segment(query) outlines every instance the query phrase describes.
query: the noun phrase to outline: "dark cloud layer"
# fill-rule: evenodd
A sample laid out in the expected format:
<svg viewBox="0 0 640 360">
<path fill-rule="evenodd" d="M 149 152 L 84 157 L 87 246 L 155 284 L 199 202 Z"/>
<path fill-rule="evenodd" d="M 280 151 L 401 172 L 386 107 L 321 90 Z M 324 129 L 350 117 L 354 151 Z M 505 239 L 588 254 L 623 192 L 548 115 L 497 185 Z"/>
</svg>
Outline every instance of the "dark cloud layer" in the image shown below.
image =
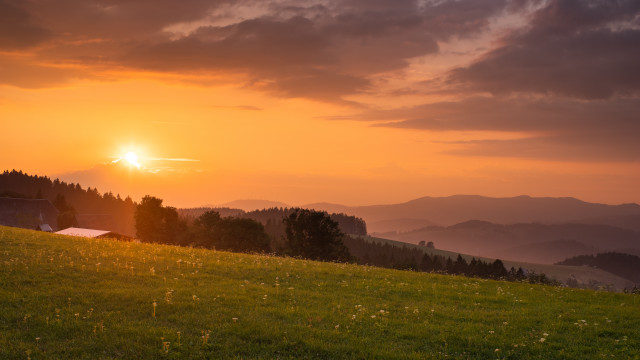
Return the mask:
<svg viewBox="0 0 640 360">
<path fill-rule="evenodd" d="M 557 99 L 542 99 L 480 97 L 451 102 L 443 102 L 394 110 L 369 112 L 362 114 L 357 118 L 364 120 L 378 120 L 375 126 L 437 131 L 492 131 L 530 134 L 523 139 L 507 140 L 482 140 L 456 143 L 461 146 L 451 153 L 461 155 L 470 155 L 544 158 L 562 160 L 597 161 L 640 161 L 640 143 L 637 138 L 640 133 L 640 102 L 635 99 L 622 99 L 603 101 L 593 101 Z"/>
<path fill-rule="evenodd" d="M 640 30 L 628 23 L 640 17 L 640 1 L 633 0 L 552 0 L 533 14 L 527 29 L 514 31 L 503 39 L 503 44 L 467 67 L 454 70 L 450 75 L 451 82 L 465 86 L 471 91 L 485 91 L 497 94 L 507 94 L 517 92 L 525 92 L 558 95 L 587 99 L 605 99 L 615 95 L 636 93 L 640 87 Z"/>
<path fill-rule="evenodd" d="M 122 1 L 88 0 L 79 2 L 74 0 L 33 0 L 24 2 L 24 6 L 8 27 L 24 33 L 22 43 L 28 45 L 45 39 L 37 31 L 51 35 L 49 45 L 38 53 L 41 59 L 61 63 L 123 67 L 166 72 L 202 72 L 217 73 L 232 72 L 248 76 L 248 84 L 282 97 L 303 97 L 327 101 L 341 101 L 343 96 L 370 90 L 372 76 L 389 71 L 401 70 L 407 67 L 409 59 L 439 52 L 438 41 L 446 41 L 455 37 L 475 36 L 488 28 L 490 18 L 499 14 L 507 5 L 507 0 L 463 0 L 437 1 L 397 0 L 329 0 L 313 2 L 196 0 L 184 1 L 158 0 L 136 0 Z M 258 9 L 253 16 L 235 16 L 247 9 Z M 176 34 L 168 30 L 182 28 L 184 32 Z M 30 18 L 38 18 L 39 24 L 31 24 Z M 214 20 L 222 25 L 207 24 Z"/>
<path fill-rule="evenodd" d="M 49 31 L 39 26 L 32 23 L 30 14 L 26 10 L 19 6 L 19 2 L 8 0 L 0 0 L 0 50 L 12 50 L 26 48 L 39 44 L 49 39 L 50 35 Z"/>
</svg>

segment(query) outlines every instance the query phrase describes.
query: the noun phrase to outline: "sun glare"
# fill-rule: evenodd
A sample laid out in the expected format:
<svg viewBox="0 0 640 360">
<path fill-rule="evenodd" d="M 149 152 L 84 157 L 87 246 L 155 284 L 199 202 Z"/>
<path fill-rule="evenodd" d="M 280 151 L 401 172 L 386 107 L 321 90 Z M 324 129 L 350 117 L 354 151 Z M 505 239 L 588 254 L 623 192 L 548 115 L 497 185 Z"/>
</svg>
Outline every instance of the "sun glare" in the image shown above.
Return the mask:
<svg viewBox="0 0 640 360">
<path fill-rule="evenodd" d="M 124 157 L 124 158 L 129 164 L 138 168 L 141 166 L 138 160 L 140 160 L 139 159 L 138 155 L 133 152 L 128 152 Z"/>
</svg>

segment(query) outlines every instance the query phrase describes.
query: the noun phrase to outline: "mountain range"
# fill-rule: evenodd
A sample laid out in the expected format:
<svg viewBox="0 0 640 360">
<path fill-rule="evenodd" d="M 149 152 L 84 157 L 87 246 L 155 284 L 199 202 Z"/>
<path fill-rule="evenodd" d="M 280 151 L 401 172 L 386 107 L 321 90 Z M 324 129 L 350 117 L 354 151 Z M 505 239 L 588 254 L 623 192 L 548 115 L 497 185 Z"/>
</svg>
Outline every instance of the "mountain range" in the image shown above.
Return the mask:
<svg viewBox="0 0 640 360">
<path fill-rule="evenodd" d="M 367 222 L 370 232 L 408 231 L 434 224 L 449 226 L 470 220 L 479 220 L 500 224 L 533 223 L 559 224 L 564 223 L 584 223 L 612 225 L 633 230 L 640 231 L 640 205 L 634 203 L 617 205 L 591 203 L 568 197 L 560 198 L 520 196 L 507 198 L 495 198 L 476 195 L 456 195 L 447 197 L 424 197 L 399 204 L 359 206 L 349 206 L 327 203 L 306 204 L 302 207 L 357 216 L 362 218 Z M 415 227 L 407 226 L 411 221 Z"/>
</svg>

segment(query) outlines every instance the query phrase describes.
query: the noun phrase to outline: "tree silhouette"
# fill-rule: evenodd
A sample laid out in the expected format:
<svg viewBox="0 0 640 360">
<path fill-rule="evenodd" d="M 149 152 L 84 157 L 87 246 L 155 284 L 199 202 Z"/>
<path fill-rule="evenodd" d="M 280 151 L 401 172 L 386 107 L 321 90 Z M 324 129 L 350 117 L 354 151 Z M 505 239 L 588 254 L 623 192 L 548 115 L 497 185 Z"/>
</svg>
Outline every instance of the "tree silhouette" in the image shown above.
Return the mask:
<svg viewBox="0 0 640 360">
<path fill-rule="evenodd" d="M 263 224 L 251 219 L 234 218 L 230 217 L 222 218 L 218 212 L 212 211 L 207 211 L 195 220 L 191 229 L 190 243 L 194 245 L 209 248 L 239 252 L 265 252 L 270 250 L 270 237 L 265 233 Z"/>
<path fill-rule="evenodd" d="M 351 256 L 343 241 L 344 234 L 340 231 L 338 223 L 330 218 L 327 213 L 312 210 L 302 209 L 294 209 L 296 210 L 283 220 L 286 227 L 286 245 L 290 255 L 299 256 L 307 259 L 329 261 L 349 261 Z"/>
<path fill-rule="evenodd" d="M 174 207 L 162 207 L 162 199 L 147 195 L 136 208 L 134 216 L 136 227 L 136 235 L 141 241 L 146 242 L 173 244 L 179 244 L 181 237 L 186 230 L 186 224 L 179 219 L 178 214 Z"/>
</svg>

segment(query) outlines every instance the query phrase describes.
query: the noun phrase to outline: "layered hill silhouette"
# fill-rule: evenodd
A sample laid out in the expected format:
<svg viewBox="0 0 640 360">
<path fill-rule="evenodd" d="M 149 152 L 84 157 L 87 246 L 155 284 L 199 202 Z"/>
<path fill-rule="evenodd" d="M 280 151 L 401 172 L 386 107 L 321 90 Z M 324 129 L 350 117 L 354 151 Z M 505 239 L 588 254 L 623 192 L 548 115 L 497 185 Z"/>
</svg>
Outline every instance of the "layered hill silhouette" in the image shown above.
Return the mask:
<svg viewBox="0 0 640 360">
<path fill-rule="evenodd" d="M 399 241 L 417 244 L 421 241 L 433 242 L 436 248 L 479 256 L 545 264 L 552 264 L 573 256 L 611 251 L 640 255 L 640 233 L 630 230 L 603 225 L 587 224 L 552 224 L 526 223 L 506 225 L 473 220 L 446 227 L 433 226 L 402 233 L 388 233 L 380 236 Z"/>
<path fill-rule="evenodd" d="M 447 197 L 424 197 L 403 203 L 385 205 L 349 206 L 327 203 L 317 203 L 304 205 L 303 207 L 358 216 L 366 221 L 371 232 L 408 231 L 406 219 L 420 220 L 444 226 L 448 226 L 471 220 L 480 220 L 500 224 L 530 223 L 535 222 L 551 224 L 566 223 L 584 223 L 612 225 L 634 230 L 640 230 L 640 204 L 631 204 L 611 205 L 585 202 L 571 197 L 560 198 L 520 196 L 507 198 L 496 198 L 473 195 L 456 195 Z M 384 225 L 378 227 L 379 222 Z"/>
</svg>

